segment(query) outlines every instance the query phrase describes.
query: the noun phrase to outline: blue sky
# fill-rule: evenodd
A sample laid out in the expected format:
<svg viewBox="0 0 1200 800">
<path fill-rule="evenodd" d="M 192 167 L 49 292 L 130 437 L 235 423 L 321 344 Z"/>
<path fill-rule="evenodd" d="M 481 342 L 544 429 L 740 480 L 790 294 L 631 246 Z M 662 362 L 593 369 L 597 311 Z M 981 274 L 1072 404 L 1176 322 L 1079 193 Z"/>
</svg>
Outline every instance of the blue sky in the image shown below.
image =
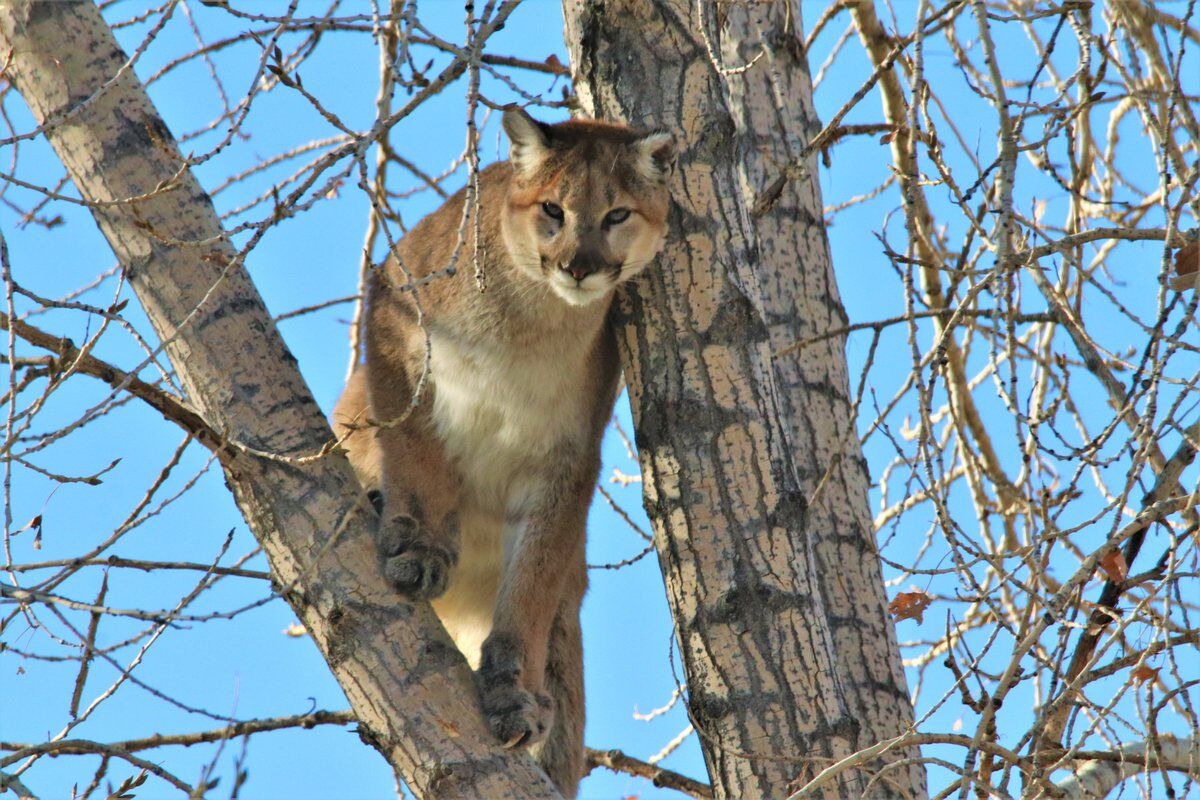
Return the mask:
<svg viewBox="0 0 1200 800">
<path fill-rule="evenodd" d="M 347 707 L 312 642 L 282 634 L 295 616 L 277 599 L 237 616 L 169 631 L 152 647 L 135 673 L 146 685 L 185 703 L 189 710 L 166 703 L 142 687 L 126 685 L 75 733 L 104 740 L 220 727 L 215 717 L 251 718 Z M 687 725 L 679 706 L 647 723 L 632 717 L 667 703 L 682 678 L 657 563 L 653 554 L 622 570 L 594 570 L 584 613 L 589 745 L 649 758 Z M 103 540 L 137 504 L 184 437 L 137 402 L 129 402 L 31 459 L 44 469 L 87 475 L 120 458 L 99 487 L 54 483 L 23 469 L 14 474 L 12 514 L 17 527 L 43 514 L 42 549 L 34 552 L 29 533 L 13 540 L 16 562 L 71 557 Z M 269 308 L 277 314 L 354 292 L 368 205 L 349 180 L 339 193 L 270 231 L 248 261 L 251 273 Z M 393 779 L 383 760 L 346 728 L 330 727 L 255 736 L 244 755 L 249 774 L 242 798 L 382 798 L 392 793 Z M 143 559 L 209 562 L 232 531 L 224 566 L 252 551 L 255 545 L 206 451 L 192 444 L 163 485 L 162 497 L 178 493 L 195 477 L 196 485 L 104 553 Z M 64 224 L 51 230 L 17 226 L 18 214 L 0 209 L 17 281 L 44 296 L 61 296 L 114 265 L 114 259 L 89 217 L 76 206 L 58 203 L 45 213 L 62 215 Z M 851 321 L 883 318 L 903 312 L 902 288 L 873 233 L 885 228 L 894 247 L 905 238 L 895 194 L 840 215 L 829 232 L 839 281 Z M 57 732 L 66 721 L 76 663 L 34 660 L 6 651 L 0 654 L 0 740 L 35 741 Z M 279 87 L 259 99 L 241 137 L 196 171 L 207 188 L 271 155 L 336 132 L 304 103 Z M 373 120 L 378 56 L 367 34 L 329 34 L 300 70 L 305 87 L 356 130 Z M 338 306 L 279 325 L 321 407 L 331 410 L 346 374 L 348 306 Z M 462 151 L 465 83 L 461 80 L 397 127 L 391 141 L 405 157 L 436 174 Z M 206 124 L 221 108 L 206 64 L 196 61 L 151 86 L 151 96 L 177 137 Z M 557 2 L 527 0 L 489 47 L 494 52 L 567 62 Z M 827 206 L 871 189 L 887 175 L 888 152 L 871 136 L 841 144 L 819 177 Z M 171 608 L 196 578 L 180 572 L 148 574 L 126 569 L 110 573 L 107 604 L 125 608 Z M 1152 313 L 1160 246 L 1131 246 L 1112 263 L 1127 305 Z M 644 543 L 598 498 L 590 518 L 589 563 L 605 565 L 637 554 Z M 146 755 L 191 781 L 214 759 L 224 783 L 212 796 L 227 794 L 242 743 L 230 742 L 218 753 L 215 746 L 163 749 Z M 817 93 L 818 115 L 827 120 L 871 71 L 853 39 Z M 45 759 L 27 775 L 29 785 L 49 798 L 69 796 L 72 784 L 87 785 L 96 758 Z M 72 420 L 108 395 L 100 385 L 81 378 L 53 396 L 34 427 L 44 431 Z M 904 332 L 899 328 L 886 335 L 870 383 L 884 403 L 909 372 Z M 261 599 L 269 592 L 262 581 L 229 577 L 204 594 L 188 613 L 224 612 Z M 942 99 L 963 109 L 961 131 L 986 161 L 995 154 L 995 121 L 967 90 Z M 678 797 L 638 780 L 597 769 L 583 784 L 583 798 Z M 192 44 L 189 24 L 178 13 L 136 68 L 143 80 Z M 258 55 L 252 44 L 216 53 L 216 65 L 230 98 L 244 94 Z M 21 178 L 53 185 L 63 172 L 46 143 L 36 140 L 21 145 Z M 428 0 L 420 6 L 422 22 L 448 40 L 462 40 L 462 4 Z M 215 197 L 221 213 L 235 209 L 303 162 L 298 160 Z M 36 318 L 35 323 L 81 342 L 96 323 L 83 313 L 56 311 Z M 1139 332 L 1101 306 L 1091 310 L 1098 338 L 1115 348 Z M 932 511 L 907 517 L 892 535 L 894 559 L 907 554 L 932 522 Z M 7 645 L 34 653 L 62 652 L 18 618 L 3 633 Z M 241 30 L 245 25 L 193 3 L 194 20 L 209 41 Z M 130 337 L 119 330 L 103 338 L 96 353 L 126 367 L 141 359 Z M 702 759 L 694 735 L 662 764 L 703 780 Z M 1045 199 L 1048 215 L 1062 214 L 1066 198 L 1057 187 L 1032 179 L 1020 204 Z M 619 438 L 611 434 L 604 444 L 604 474 L 638 472 Z M 648 530 L 637 485 L 605 484 L 642 529 Z M 100 569 L 84 570 L 55 591 L 91 600 L 100 586 Z M 973 714 L 952 701 L 930 719 L 928 730 L 950 730 L 959 719 L 972 731 Z M 143 622 L 106 617 L 98 641 L 113 644 L 144 628 Z M 934 637 L 945 617 L 930 613 L 924 623 L 900 622 L 900 640 Z M 426 193 L 397 204 L 409 224 L 436 207 L 438 199 Z M 557 96 L 563 79 L 517 72 L 524 88 Z M 496 119 L 484 128 L 481 156 L 486 163 L 503 154 Z M 874 477 L 895 454 L 877 435 L 866 446 Z M 86 705 L 117 673 L 98 661 L 83 696 Z M 852 377 L 859 375 L 870 338 L 852 338 L 847 348 Z M 1001 722 L 1024 730 L 1032 703 L 1006 705 Z M 949 69 L 953 60 L 945 44 L 934 42 L 926 55 L 931 70 Z M 1154 179 L 1153 151 L 1132 149 L 1130 168 Z M 932 670 L 924 689 L 923 709 L 945 690 L 948 677 Z M 979 401 L 989 422 L 1007 418 L 1001 399 L 984 392 Z M 878 100 L 872 94 L 846 122 L 878 122 Z M 839 23 L 818 42 L 810 61 L 820 64 L 842 28 Z M 141 23 L 118 32 L 127 51 L 136 46 L 149 27 Z M 98 306 L 117 299 L 111 279 L 85 297 Z M 485 76 L 483 91 L 498 103 L 513 98 L 508 88 Z M 5 104 L 19 131 L 32 124 L 18 101 Z M 1103 400 L 1095 392 L 1082 400 L 1085 414 L 1105 415 Z M 1034 62 L 1022 63 L 1015 39 L 1008 64 L 1018 76 Z M 133 301 L 125 314 L 143 334 L 150 330 Z M 202 153 L 217 140 L 211 132 L 184 145 Z M 162 785 L 150 783 L 138 797 L 172 796 Z M 626 430 L 633 430 L 624 397 L 615 412 Z M 134 5 L 118 3 L 108 18 L 128 18 Z M 11 189 L 7 197 L 28 207 L 32 194 Z M 109 777 L 115 783 L 134 770 L 114 764 Z M 321 13 L 326 4 L 303 2 L 301 13 Z M 113 656 L 125 664 L 137 650 L 126 646 Z M 415 185 L 392 170 L 398 192 Z M 255 8 L 283 12 L 285 4 L 265 1 Z M 265 570 L 265 560 L 256 555 L 245 566 Z M 951 215 L 950 241 L 963 235 Z M 1001 458 L 1015 466 L 1018 453 L 1005 450 Z M 971 364 L 982 367 L 987 353 L 976 352 Z M 231 222 L 259 218 L 261 207 Z M 971 518 L 965 497 L 954 506 Z M 899 4 L 905 26 L 912 8 Z"/>
</svg>

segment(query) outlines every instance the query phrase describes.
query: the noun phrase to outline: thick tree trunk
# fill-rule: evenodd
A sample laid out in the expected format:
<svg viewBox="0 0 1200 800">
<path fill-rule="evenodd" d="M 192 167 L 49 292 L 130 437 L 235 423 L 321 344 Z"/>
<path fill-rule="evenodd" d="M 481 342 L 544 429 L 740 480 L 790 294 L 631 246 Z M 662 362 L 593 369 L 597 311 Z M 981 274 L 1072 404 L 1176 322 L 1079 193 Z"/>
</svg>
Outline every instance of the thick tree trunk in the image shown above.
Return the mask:
<svg viewBox="0 0 1200 800">
<path fill-rule="evenodd" d="M 781 797 L 838 757 L 904 733 L 913 721 L 886 598 L 868 509 L 866 468 L 853 428 L 843 341 L 835 338 L 783 358 L 776 355 L 796 341 L 846 324 L 831 268 L 816 180 L 791 181 L 767 214 L 753 216 L 754 201 L 818 130 L 802 41 L 799 2 L 698 4 L 685 0 L 565 0 L 566 24 L 575 85 L 586 112 L 676 132 L 683 139 L 672 234 L 657 268 L 623 293 L 617 322 L 641 455 L 645 494 L 687 671 L 691 709 L 717 797 Z M 878 763 L 865 772 L 847 773 L 827 789 L 828 797 L 924 796 L 925 778 L 920 764 L 900 764 L 870 782 Z M 895 764 L 917 753 L 897 748 L 881 759 Z"/>
<path fill-rule="evenodd" d="M 0 1 L 0 31 L 7 75 L 24 96 L 84 198 L 97 204 L 92 211 L 159 335 L 193 406 L 226 440 L 285 455 L 314 454 L 333 436 L 255 289 L 224 236 L 211 202 L 182 163 L 172 136 L 153 107 L 93 3 Z M 227 479 L 250 526 L 268 556 L 273 575 L 320 648 L 360 720 L 363 737 L 378 749 L 421 796 L 508 798 L 554 797 L 558 795 L 531 759 L 496 747 L 475 705 L 469 669 L 426 604 L 408 605 L 383 582 L 370 536 L 375 520 L 347 463 L 339 454 L 307 463 L 285 463 L 229 448 L 223 458 Z"/>
</svg>

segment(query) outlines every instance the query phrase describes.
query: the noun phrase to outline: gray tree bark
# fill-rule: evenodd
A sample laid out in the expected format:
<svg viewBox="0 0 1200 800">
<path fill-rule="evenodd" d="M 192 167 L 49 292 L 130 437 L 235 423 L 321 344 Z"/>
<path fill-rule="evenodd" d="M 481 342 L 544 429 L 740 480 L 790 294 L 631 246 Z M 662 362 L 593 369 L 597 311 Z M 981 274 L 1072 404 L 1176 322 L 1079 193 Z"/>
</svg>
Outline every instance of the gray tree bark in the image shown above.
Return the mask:
<svg viewBox="0 0 1200 800">
<path fill-rule="evenodd" d="M 835 759 L 901 732 L 912 722 L 867 515 L 865 471 L 850 422 L 845 358 L 838 345 L 818 345 L 786 360 L 772 356 L 788 344 L 845 322 L 832 277 L 815 183 L 792 183 L 770 212 L 757 220 L 749 212 L 756 194 L 816 129 L 799 31 L 798 3 L 723 7 L 720 20 L 698 20 L 687 2 L 568 4 L 568 29 L 580 95 L 597 115 L 681 131 L 686 149 L 679 178 L 673 240 L 658 270 L 622 296 L 620 330 L 652 517 L 688 672 L 692 711 L 719 797 L 778 797 Z M 204 196 L 92 4 L 0 2 L 0 34 L 11 53 L 7 71 L 28 102 L 93 211 L 167 349 L 190 400 L 222 438 L 286 456 L 315 453 L 332 435 Z M 359 488 L 340 455 L 301 464 L 262 458 L 230 445 L 222 459 L 235 496 L 271 561 L 273 571 L 345 690 L 368 738 L 420 794 L 485 797 L 553 797 L 553 790 L 527 757 L 495 750 L 474 706 L 467 669 L 427 607 L 405 604 L 379 578 L 369 534 L 374 520 L 358 500 Z M 916 765 L 889 771 L 873 785 L 863 773 L 845 774 L 828 796 L 923 795 L 923 776 Z M 754 57 L 767 44 L 761 60 L 743 73 L 720 75 L 711 60 L 739 65 Z"/>
<path fill-rule="evenodd" d="M 634 414 L 645 492 L 688 678 L 689 704 L 717 797 L 782 797 L 836 759 L 904 733 L 912 724 L 912 712 L 885 594 L 868 506 L 866 469 L 853 425 L 843 340 L 834 338 L 780 358 L 787 345 L 847 323 L 834 280 L 816 179 L 789 182 L 766 214 L 754 216 L 756 199 L 818 130 L 800 27 L 801 2 L 695 4 L 687 0 L 563 0 L 574 81 L 585 112 L 675 132 L 683 140 L 671 236 L 657 268 L 623 292 L 616 321 Z M 912 749 L 895 748 L 865 770 L 845 772 L 825 789 L 827 797 L 919 797 L 925 795 L 925 774 Z"/>
<path fill-rule="evenodd" d="M 316 453 L 334 437 L 221 226 L 210 200 L 187 170 L 168 129 L 155 110 L 93 3 L 7 0 L 0 3 L 0 37 L 6 73 L 23 95 L 94 215 L 161 340 L 192 405 L 221 439 L 289 457 Z M 360 732 L 421 796 L 489 798 L 553 798 L 559 795 L 530 758 L 497 747 L 478 713 L 469 670 L 427 604 L 409 605 L 384 583 L 371 542 L 374 518 L 344 457 L 335 454 L 306 463 L 265 458 L 228 444 L 222 458 L 225 474 L 247 522 L 270 560 L 272 573 L 326 659 L 360 721 Z"/>
</svg>

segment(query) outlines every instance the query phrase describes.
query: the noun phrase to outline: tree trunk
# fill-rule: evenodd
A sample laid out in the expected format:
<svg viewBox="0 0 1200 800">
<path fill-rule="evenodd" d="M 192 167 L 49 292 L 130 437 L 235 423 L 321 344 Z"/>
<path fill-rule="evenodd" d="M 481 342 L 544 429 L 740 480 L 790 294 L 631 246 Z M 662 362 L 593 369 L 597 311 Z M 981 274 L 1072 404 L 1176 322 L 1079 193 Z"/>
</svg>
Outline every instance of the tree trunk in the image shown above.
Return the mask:
<svg viewBox="0 0 1200 800">
<path fill-rule="evenodd" d="M 837 758 L 906 732 L 913 719 L 886 599 L 868 506 L 866 470 L 851 416 L 844 342 L 836 337 L 781 358 L 787 345 L 847 323 L 834 282 L 816 180 L 790 181 L 765 215 L 753 215 L 757 194 L 774 180 L 818 130 L 801 34 L 799 2 L 698 4 L 683 0 L 564 0 L 576 90 L 586 112 L 674 132 L 683 139 L 670 238 L 657 268 L 623 291 L 616 320 L 641 457 L 645 495 L 688 677 L 689 704 L 717 797 L 783 797 Z M 845 774 L 825 789 L 827 797 L 919 797 L 925 795 L 925 777 L 914 750 L 896 748 L 879 759 L 896 765 L 871 782 L 882 766 Z"/>
<path fill-rule="evenodd" d="M 372 545 L 373 516 L 343 455 L 301 462 L 256 456 L 240 445 L 287 456 L 317 453 L 332 439 L 332 433 L 221 226 L 211 202 L 185 167 L 169 130 L 156 112 L 93 3 L 0 1 L 0 30 L 6 57 L 5 73 L 22 93 L 85 200 L 99 204 L 91 209 L 165 347 L 191 403 L 226 442 L 222 460 L 229 483 L 249 525 L 270 560 L 272 574 L 325 657 L 359 719 L 363 738 L 381 751 L 414 791 L 423 796 L 509 798 L 558 797 L 531 758 L 498 748 L 481 721 L 468 668 L 427 605 L 406 603 L 383 582 Z"/>
</svg>

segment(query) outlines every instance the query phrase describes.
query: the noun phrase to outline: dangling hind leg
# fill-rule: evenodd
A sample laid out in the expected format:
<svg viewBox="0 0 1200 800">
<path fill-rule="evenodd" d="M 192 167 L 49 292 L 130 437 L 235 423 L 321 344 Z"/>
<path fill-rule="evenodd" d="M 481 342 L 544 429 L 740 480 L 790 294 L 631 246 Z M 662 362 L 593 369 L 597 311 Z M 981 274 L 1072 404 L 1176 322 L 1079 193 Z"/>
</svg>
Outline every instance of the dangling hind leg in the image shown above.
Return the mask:
<svg viewBox="0 0 1200 800">
<path fill-rule="evenodd" d="M 572 591 L 575 587 L 568 587 L 551 630 L 545 680 L 546 691 L 553 699 L 555 706 L 554 721 L 545 741 L 534 752 L 540 765 L 567 800 L 576 797 L 579 783 L 585 772 L 583 663 L 582 642 L 579 615 L 582 590 Z"/>
</svg>

